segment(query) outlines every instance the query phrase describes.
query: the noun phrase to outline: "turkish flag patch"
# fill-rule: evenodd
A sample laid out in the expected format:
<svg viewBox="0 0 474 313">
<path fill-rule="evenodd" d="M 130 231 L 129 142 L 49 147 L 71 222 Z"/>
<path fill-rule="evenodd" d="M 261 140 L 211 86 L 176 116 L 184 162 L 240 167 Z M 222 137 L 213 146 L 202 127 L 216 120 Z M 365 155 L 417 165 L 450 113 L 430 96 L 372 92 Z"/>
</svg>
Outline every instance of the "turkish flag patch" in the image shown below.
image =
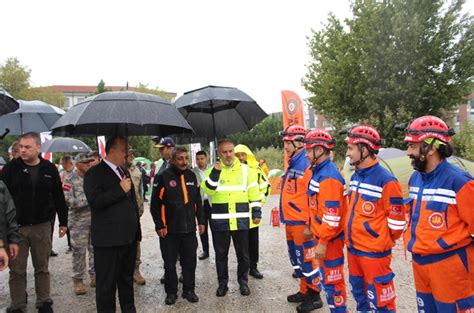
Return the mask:
<svg viewBox="0 0 474 313">
<path fill-rule="evenodd" d="M 68 184 L 63 184 L 63 189 L 64 191 L 68 191 L 72 190 L 72 186 Z"/>
</svg>

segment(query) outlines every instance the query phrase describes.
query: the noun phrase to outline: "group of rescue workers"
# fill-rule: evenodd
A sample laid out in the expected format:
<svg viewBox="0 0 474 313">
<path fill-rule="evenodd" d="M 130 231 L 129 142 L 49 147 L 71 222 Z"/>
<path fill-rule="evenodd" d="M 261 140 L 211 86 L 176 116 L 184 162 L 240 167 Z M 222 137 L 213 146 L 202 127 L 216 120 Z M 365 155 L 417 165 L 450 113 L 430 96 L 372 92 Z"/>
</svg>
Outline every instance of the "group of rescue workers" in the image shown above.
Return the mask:
<svg viewBox="0 0 474 313">
<path fill-rule="evenodd" d="M 288 302 L 301 303 L 297 308 L 297 312 L 308 312 L 323 306 L 319 292 L 324 289 L 331 312 L 346 312 L 347 295 L 344 274 L 344 244 L 347 248 L 347 258 L 351 290 L 359 312 L 396 312 L 394 280 L 395 275 L 390 266 L 394 242 L 403 235 L 404 247 L 411 252 L 418 308 L 418 312 L 474 312 L 474 182 L 472 176 L 446 161 L 453 154 L 452 137 L 454 133 L 443 120 L 434 116 L 423 116 L 412 121 L 406 129 L 404 140 L 408 145 L 407 153 L 415 170 L 409 181 L 409 198 L 404 200 L 401 185 L 391 173 L 379 164 L 377 154 L 382 146 L 382 139 L 374 127 L 366 125 L 357 125 L 348 132 L 346 139 L 348 160 L 355 170 L 346 191 L 345 181 L 337 167 L 331 160 L 335 141 L 329 133 L 322 129 L 307 130 L 300 125 L 291 125 L 282 133 L 285 150 L 289 157 L 288 167 L 282 179 L 280 205 L 280 219 L 285 224 L 289 255 L 296 276 L 300 278 L 300 291 L 287 297 Z"/>
</svg>

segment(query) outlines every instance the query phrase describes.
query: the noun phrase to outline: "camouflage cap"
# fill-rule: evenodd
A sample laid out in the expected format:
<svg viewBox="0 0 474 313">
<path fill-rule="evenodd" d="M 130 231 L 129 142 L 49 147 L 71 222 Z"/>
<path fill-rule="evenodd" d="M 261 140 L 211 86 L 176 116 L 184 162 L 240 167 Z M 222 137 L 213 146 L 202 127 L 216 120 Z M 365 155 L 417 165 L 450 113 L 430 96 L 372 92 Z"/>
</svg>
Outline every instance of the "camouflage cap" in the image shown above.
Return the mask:
<svg viewBox="0 0 474 313">
<path fill-rule="evenodd" d="M 75 160 L 76 163 L 87 163 L 91 161 L 91 159 L 88 155 L 87 153 L 80 153 L 76 155 L 74 160 Z"/>
</svg>

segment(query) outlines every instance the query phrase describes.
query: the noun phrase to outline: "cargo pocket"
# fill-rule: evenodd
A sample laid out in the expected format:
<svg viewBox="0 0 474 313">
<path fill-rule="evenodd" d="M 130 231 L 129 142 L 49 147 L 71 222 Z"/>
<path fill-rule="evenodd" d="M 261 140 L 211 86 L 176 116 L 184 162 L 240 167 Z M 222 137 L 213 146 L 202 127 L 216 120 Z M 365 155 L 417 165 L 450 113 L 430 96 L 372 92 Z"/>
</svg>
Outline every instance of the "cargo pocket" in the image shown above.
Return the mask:
<svg viewBox="0 0 474 313">
<path fill-rule="evenodd" d="M 340 259 L 332 260 L 324 260 L 324 284 L 335 285 L 341 283 L 343 280 L 343 274 L 344 260 L 345 259 L 341 258 Z"/>
<path fill-rule="evenodd" d="M 388 274 L 383 276 L 375 277 L 374 280 L 375 294 L 376 292 L 377 307 L 380 308 L 384 307 L 392 303 L 396 299 L 394 284 L 393 279 L 395 275 L 392 271 Z"/>
</svg>

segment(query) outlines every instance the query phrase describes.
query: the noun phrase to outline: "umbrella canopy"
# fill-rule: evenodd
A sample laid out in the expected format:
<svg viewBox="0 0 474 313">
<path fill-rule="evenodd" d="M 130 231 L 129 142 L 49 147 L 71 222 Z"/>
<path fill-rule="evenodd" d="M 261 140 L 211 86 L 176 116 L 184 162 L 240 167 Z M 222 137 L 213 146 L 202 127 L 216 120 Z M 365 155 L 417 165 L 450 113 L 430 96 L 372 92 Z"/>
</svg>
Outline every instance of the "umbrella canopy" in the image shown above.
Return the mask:
<svg viewBox="0 0 474 313">
<path fill-rule="evenodd" d="M 27 132 L 35 131 L 36 132 L 46 132 L 50 130 L 52 125 L 66 112 L 63 110 L 38 100 L 29 101 L 19 100 L 19 109 L 13 112 L 0 117 L 0 130 L 6 129 L 10 129 L 10 135 L 21 135 Z"/>
<path fill-rule="evenodd" d="M 162 98 L 156 95 L 125 91 L 118 92 L 105 92 L 89 98 L 82 102 L 74 106 L 53 125 L 53 135 L 116 135 L 129 136 L 152 135 L 163 135 L 172 134 L 191 133 L 192 129 L 186 121 L 181 115 L 172 105 Z"/>
<path fill-rule="evenodd" d="M 18 109 L 19 105 L 18 101 L 13 98 L 6 90 L 1 87 L 0 88 L 0 115 L 2 115 L 10 113 Z"/>
<path fill-rule="evenodd" d="M 186 138 L 190 138 L 190 142 L 194 139 L 201 142 L 204 137 L 209 141 L 224 137 L 227 135 L 249 130 L 266 117 L 267 115 L 250 96 L 236 88 L 230 87 L 208 86 L 200 89 L 187 92 L 182 96 L 176 100 L 175 105 L 193 128 L 195 132 L 193 135 L 185 135 L 181 141 L 185 142 Z"/>
<path fill-rule="evenodd" d="M 50 140 L 45 141 L 41 146 L 41 152 L 45 153 L 46 152 L 87 152 L 91 151 L 90 147 L 86 144 L 80 140 L 72 138 L 58 137 L 60 138 L 54 138 Z"/>
</svg>

